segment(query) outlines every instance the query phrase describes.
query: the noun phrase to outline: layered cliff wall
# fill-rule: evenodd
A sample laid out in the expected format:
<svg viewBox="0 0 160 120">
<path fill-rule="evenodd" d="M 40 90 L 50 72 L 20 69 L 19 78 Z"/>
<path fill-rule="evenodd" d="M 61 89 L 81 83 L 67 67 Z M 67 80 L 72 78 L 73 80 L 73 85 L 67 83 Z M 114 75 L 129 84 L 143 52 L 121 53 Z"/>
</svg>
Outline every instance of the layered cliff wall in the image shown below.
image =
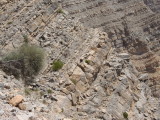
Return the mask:
<svg viewBox="0 0 160 120">
<path fill-rule="evenodd" d="M 159 0 L 13 0 L 2 0 L 0 3 L 0 54 L 2 56 L 23 44 L 23 35 L 27 35 L 31 44 L 35 44 L 41 46 L 46 52 L 47 56 L 45 68 L 35 80 L 35 83 L 27 88 L 38 89 L 38 93 L 30 93 L 26 102 L 31 103 L 34 109 L 28 111 L 35 114 L 35 119 L 50 120 L 66 119 L 87 120 L 119 120 L 124 119 L 123 113 L 127 112 L 129 120 L 160 120 L 160 67 L 160 14 L 159 12 L 160 4 Z M 15 84 L 15 80 L 14 76 L 2 77 L 6 74 L 2 72 L 1 80 L 5 83 L 5 81 L 11 83 L 9 91 L 5 89 L 1 91 L 8 97 L 0 100 L 1 104 L 5 106 L 3 102 L 8 100 L 8 98 L 17 94 L 24 94 L 23 90 L 20 86 L 21 83 Z M 58 58 L 65 63 L 62 69 L 57 72 L 51 71 L 51 63 Z M 8 118 L 20 119 L 21 111 L 17 110 L 19 115 L 13 115 L 9 111 Z M 51 94 L 47 93 L 48 90 L 53 90 Z M 39 95 L 42 91 L 45 95 Z M 28 110 L 26 110 L 23 114 L 27 114 Z M 6 115 L 2 115 L 2 120 Z M 9 110 L 4 109 L 5 112 Z M 44 105 L 44 100 L 46 101 Z"/>
</svg>

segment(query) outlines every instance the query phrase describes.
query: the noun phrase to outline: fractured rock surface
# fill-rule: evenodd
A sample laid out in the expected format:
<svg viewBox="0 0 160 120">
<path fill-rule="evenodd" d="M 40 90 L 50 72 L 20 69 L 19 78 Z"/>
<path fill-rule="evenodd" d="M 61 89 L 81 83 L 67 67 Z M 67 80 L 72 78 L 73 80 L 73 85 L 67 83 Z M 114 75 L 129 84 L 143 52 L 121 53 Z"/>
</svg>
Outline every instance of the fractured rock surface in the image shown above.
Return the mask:
<svg viewBox="0 0 160 120">
<path fill-rule="evenodd" d="M 68 119 L 87 120 L 119 120 L 124 119 L 123 113 L 127 111 L 129 120 L 159 120 L 160 118 L 160 57 L 160 4 L 159 0 L 13 0 L 2 0 L 0 3 L 0 54 L 2 58 L 5 54 L 23 44 L 23 35 L 27 35 L 31 44 L 35 44 L 40 46 L 46 51 L 47 55 L 46 64 L 43 71 L 36 78 L 34 84 L 24 88 L 21 80 L 17 81 L 13 76 L 8 76 L 1 71 L 0 78 L 0 106 L 3 111 L 0 111 L 0 120 L 5 118 L 19 120 L 23 119 L 28 120 L 36 119 L 37 120 L 64 120 Z M 25 96 L 24 103 L 20 104 L 20 111 L 16 106 L 15 108 L 7 104 L 8 99 L 18 94 Z M 65 63 L 62 69 L 57 72 L 51 71 L 51 63 L 58 58 Z M 2 67 L 0 63 L 0 68 Z"/>
</svg>

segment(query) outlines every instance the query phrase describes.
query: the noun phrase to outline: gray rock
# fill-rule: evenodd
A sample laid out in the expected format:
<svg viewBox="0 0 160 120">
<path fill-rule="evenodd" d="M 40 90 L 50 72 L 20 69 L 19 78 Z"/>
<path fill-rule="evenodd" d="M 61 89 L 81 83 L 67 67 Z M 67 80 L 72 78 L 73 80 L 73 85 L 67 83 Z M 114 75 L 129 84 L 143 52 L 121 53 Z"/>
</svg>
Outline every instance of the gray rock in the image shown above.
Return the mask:
<svg viewBox="0 0 160 120">
<path fill-rule="evenodd" d="M 0 110 L 0 116 L 4 114 L 4 111 L 2 110 Z"/>
<path fill-rule="evenodd" d="M 33 114 L 35 113 L 29 113 L 27 114 L 21 113 L 16 115 L 18 119 L 19 120 L 29 120 L 29 118 L 30 118 L 35 115 Z"/>
<path fill-rule="evenodd" d="M 0 83 L 0 89 L 4 89 L 4 83 Z"/>
<path fill-rule="evenodd" d="M 146 73 L 147 74 L 142 74 L 139 76 L 139 80 L 145 82 L 147 79 L 148 81 L 148 74 Z"/>
<path fill-rule="evenodd" d="M 81 109 L 82 112 L 85 112 L 89 114 L 94 114 L 92 113 L 96 112 L 96 108 L 93 107 L 89 105 L 84 105 Z"/>
<path fill-rule="evenodd" d="M 121 53 L 117 55 L 119 56 L 117 57 L 119 57 L 126 60 L 130 58 L 130 55 L 127 53 Z"/>
</svg>

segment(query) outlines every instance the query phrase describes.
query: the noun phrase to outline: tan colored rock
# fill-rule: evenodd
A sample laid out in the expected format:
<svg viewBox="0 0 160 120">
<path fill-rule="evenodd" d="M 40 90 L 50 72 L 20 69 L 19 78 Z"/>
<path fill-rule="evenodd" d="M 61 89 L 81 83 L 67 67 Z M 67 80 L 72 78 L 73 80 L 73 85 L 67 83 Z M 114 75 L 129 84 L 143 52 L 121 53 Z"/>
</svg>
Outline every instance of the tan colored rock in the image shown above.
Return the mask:
<svg viewBox="0 0 160 120">
<path fill-rule="evenodd" d="M 9 102 L 9 104 L 14 105 L 12 106 L 17 106 L 19 104 L 23 101 L 24 97 L 20 95 L 16 95 L 16 96 L 12 98 Z"/>
<path fill-rule="evenodd" d="M 63 92 L 66 94 L 69 94 L 69 91 L 65 88 L 63 88 L 62 91 Z"/>
<path fill-rule="evenodd" d="M 73 79 L 77 81 L 79 81 L 81 77 L 84 77 L 85 75 L 85 74 L 80 67 L 76 67 L 71 77 Z"/>
<path fill-rule="evenodd" d="M 20 103 L 18 106 L 20 110 L 26 110 L 26 106 L 24 104 Z"/>
<path fill-rule="evenodd" d="M 81 76 L 85 76 L 85 75 L 81 68 L 80 67 L 76 67 L 76 68 L 73 73 L 73 75 Z"/>
</svg>

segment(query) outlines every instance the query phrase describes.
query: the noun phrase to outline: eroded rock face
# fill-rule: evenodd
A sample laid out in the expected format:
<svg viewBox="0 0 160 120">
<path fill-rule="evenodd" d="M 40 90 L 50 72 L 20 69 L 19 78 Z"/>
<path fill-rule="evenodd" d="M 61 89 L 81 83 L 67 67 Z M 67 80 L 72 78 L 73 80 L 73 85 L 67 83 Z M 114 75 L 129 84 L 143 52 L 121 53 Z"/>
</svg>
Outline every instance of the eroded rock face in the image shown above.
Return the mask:
<svg viewBox="0 0 160 120">
<path fill-rule="evenodd" d="M 152 10 L 155 12 L 160 12 L 160 4 L 159 0 L 144 0 L 144 3 L 148 5 L 151 9 Z"/>
<path fill-rule="evenodd" d="M 32 91 L 28 91 L 30 95 L 26 101 L 26 112 L 31 111 L 36 114 L 39 119 L 43 119 L 53 120 L 64 119 L 109 120 L 118 120 L 123 119 L 123 113 L 127 112 L 130 120 L 156 120 L 160 119 L 160 98 L 160 78 L 159 74 L 160 46 L 160 26 L 159 0 L 71 0 L 14 0 L 0 6 L 0 12 L 0 53 L 2 56 L 9 51 L 20 46 L 23 42 L 23 34 L 27 35 L 32 44 L 36 44 L 44 48 L 47 54 L 46 65 L 43 72 L 36 78 L 36 83 L 29 87 Z M 62 69 L 57 72 L 50 71 L 52 61 L 58 59 L 62 60 L 65 63 Z M 21 82 L 17 81 L 18 84 L 10 85 L 10 92 L 2 85 L 2 90 L 0 102 L 2 104 L 1 100 L 5 100 L 4 93 L 11 94 L 9 93 L 17 87 L 23 92 L 22 88 L 18 87 Z M 32 115 L 22 114 L 17 115 L 17 119 L 21 119 L 24 115 L 28 120 Z M 14 81 L 0 76 L 0 82 L 5 82 L 6 80 L 11 83 Z"/>
<path fill-rule="evenodd" d="M 150 73 L 148 80 L 153 86 L 152 92 L 156 97 L 160 96 L 159 92 L 160 88 L 159 86 L 160 82 L 159 75 L 159 49 L 160 43 L 159 39 L 160 39 L 159 33 L 160 17 L 159 10 L 160 4 L 158 0 L 124 0 L 117 0 L 113 1 L 105 0 L 100 0 L 98 1 L 84 1 L 78 2 L 64 1 L 63 4 L 64 8 L 68 11 L 70 16 L 78 18 L 84 25 L 93 28 L 97 28 L 107 33 L 109 38 L 111 41 L 113 47 L 115 47 L 118 52 L 126 50 L 131 54 L 131 58 L 139 72 L 146 72 Z"/>
</svg>

